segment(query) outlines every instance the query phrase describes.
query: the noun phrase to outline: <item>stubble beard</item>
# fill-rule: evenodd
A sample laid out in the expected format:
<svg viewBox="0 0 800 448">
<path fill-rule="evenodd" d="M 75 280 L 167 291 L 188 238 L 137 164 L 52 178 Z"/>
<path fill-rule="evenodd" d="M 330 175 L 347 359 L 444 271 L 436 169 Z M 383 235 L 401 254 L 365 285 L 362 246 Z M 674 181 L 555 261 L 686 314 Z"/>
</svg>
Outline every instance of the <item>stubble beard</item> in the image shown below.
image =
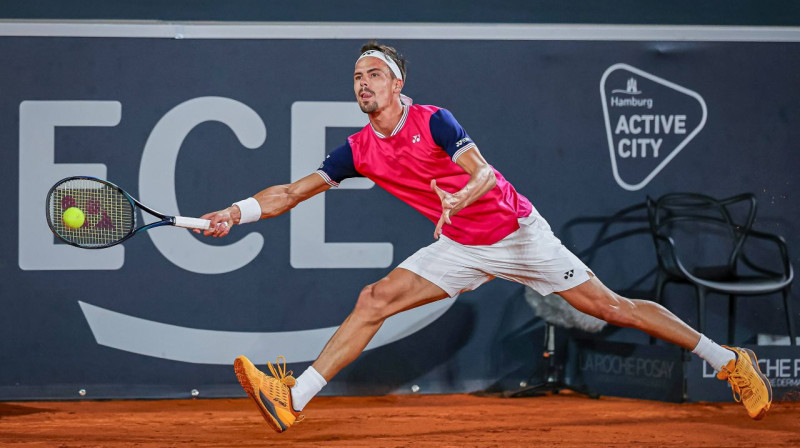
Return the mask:
<svg viewBox="0 0 800 448">
<path fill-rule="evenodd" d="M 363 112 L 367 114 L 373 113 L 373 112 L 377 111 L 378 107 L 377 101 L 373 101 L 366 104 L 359 102 L 359 106 L 362 111 Z"/>
</svg>

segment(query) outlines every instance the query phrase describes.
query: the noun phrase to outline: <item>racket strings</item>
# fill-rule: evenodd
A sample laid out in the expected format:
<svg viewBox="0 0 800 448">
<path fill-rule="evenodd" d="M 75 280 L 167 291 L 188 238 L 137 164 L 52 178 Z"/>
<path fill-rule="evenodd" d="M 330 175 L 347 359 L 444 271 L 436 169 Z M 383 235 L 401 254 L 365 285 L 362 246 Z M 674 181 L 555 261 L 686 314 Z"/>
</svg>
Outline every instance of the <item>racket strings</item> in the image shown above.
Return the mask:
<svg viewBox="0 0 800 448">
<path fill-rule="evenodd" d="M 61 238 L 68 242 L 84 247 L 104 247 L 123 239 L 132 231 L 135 225 L 135 217 L 132 204 L 121 191 L 102 182 L 91 179 L 69 179 L 53 188 L 48 199 L 48 208 L 51 226 L 55 233 Z M 83 225 L 74 229 L 66 225 L 63 219 L 63 212 L 72 207 L 77 207 L 82 211 L 85 218 Z"/>
</svg>

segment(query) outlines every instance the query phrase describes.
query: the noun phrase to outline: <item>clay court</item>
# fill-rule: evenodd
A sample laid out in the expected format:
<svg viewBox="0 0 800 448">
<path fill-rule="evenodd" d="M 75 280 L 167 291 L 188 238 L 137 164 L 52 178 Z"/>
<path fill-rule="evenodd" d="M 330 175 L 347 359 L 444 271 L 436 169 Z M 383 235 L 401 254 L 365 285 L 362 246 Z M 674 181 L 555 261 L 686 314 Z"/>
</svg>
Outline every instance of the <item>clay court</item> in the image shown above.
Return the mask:
<svg viewBox="0 0 800 448">
<path fill-rule="evenodd" d="M 51 447 L 66 448 L 89 447 L 246 447 L 267 446 L 324 447 L 621 447 L 800 447 L 800 402 L 773 403 L 773 408 L 763 421 L 752 421 L 738 404 L 677 404 L 607 397 L 595 400 L 575 395 L 562 395 L 516 399 L 463 395 L 435 395 L 368 397 L 318 397 L 306 410 L 307 419 L 283 434 L 273 433 L 264 423 L 252 403 L 246 399 L 212 399 L 145 401 L 32 402 L 0 403 L 0 444 L 4 447 Z"/>
</svg>

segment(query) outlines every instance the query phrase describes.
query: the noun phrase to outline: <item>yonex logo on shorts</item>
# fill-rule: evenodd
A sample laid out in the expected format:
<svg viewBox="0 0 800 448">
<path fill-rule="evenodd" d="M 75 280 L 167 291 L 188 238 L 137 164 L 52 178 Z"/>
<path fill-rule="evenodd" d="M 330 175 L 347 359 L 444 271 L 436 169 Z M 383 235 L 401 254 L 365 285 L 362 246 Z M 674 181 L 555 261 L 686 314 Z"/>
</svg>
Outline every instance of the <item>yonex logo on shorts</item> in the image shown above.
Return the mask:
<svg viewBox="0 0 800 448">
<path fill-rule="evenodd" d="M 564 275 L 564 279 L 569 279 L 567 278 L 573 277 L 574 271 L 574 269 L 567 271 Z"/>
</svg>

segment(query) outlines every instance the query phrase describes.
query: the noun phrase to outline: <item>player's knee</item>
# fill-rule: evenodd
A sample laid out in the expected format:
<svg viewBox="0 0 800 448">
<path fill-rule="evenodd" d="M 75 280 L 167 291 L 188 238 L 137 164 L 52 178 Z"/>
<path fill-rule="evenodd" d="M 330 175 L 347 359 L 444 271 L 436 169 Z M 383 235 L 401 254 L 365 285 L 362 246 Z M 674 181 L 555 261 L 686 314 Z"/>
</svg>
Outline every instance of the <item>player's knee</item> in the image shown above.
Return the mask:
<svg viewBox="0 0 800 448">
<path fill-rule="evenodd" d="M 637 327 L 639 322 L 638 311 L 638 307 L 636 303 L 631 300 L 611 292 L 609 298 L 600 307 L 599 318 L 614 326 L 625 327 Z"/>
<path fill-rule="evenodd" d="M 357 301 L 354 312 L 358 314 L 363 319 L 374 322 L 381 321 L 391 315 L 390 306 L 392 302 L 392 297 L 385 288 L 376 287 L 376 284 L 371 284 L 362 289 Z"/>
</svg>

